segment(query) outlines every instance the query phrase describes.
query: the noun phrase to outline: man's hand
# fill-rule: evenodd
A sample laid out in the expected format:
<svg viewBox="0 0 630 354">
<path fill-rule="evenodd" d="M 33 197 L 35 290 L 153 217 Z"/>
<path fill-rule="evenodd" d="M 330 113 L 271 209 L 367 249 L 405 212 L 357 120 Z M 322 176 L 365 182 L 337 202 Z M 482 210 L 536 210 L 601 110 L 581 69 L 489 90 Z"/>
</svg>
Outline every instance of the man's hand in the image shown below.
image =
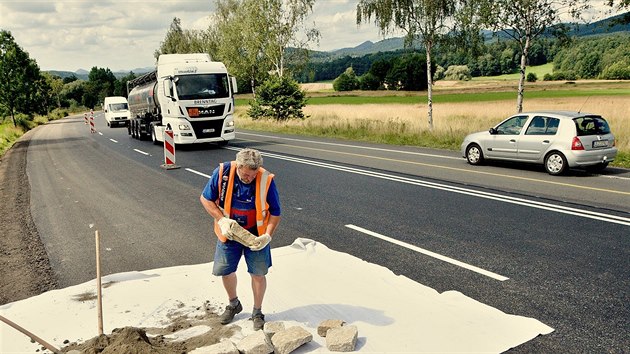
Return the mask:
<svg viewBox="0 0 630 354">
<path fill-rule="evenodd" d="M 263 249 L 264 247 L 268 245 L 271 240 L 271 236 L 268 234 L 264 234 L 255 238 L 252 246 L 250 246 L 250 250 L 255 251 L 259 251 Z"/>
<path fill-rule="evenodd" d="M 223 217 L 217 221 L 217 225 L 218 224 L 222 234 L 227 238 L 227 239 L 232 240 L 232 236 L 231 229 L 232 225 L 237 222 L 236 221 L 226 217 Z"/>
</svg>

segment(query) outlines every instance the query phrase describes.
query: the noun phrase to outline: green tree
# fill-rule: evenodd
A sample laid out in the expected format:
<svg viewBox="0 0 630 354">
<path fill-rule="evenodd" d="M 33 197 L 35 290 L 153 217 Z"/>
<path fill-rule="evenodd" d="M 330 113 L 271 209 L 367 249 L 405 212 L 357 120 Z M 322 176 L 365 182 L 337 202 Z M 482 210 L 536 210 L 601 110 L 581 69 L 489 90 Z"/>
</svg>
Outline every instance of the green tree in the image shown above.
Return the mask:
<svg viewBox="0 0 630 354">
<path fill-rule="evenodd" d="M 336 91 L 351 91 L 357 89 L 359 86 L 359 81 L 352 67 L 348 67 L 344 73 L 343 73 L 333 81 L 333 89 Z"/>
<path fill-rule="evenodd" d="M 55 102 L 57 108 L 61 108 L 61 98 L 60 94 L 63 89 L 64 85 L 63 79 L 56 75 L 52 75 L 44 71 L 42 74 L 51 90 L 51 94 Z"/>
<path fill-rule="evenodd" d="M 165 40 L 160 43 L 160 47 L 154 52 L 154 56 L 157 62 L 157 60 L 161 54 L 206 53 L 212 54 L 215 47 L 209 32 L 205 31 L 183 29 L 179 18 L 175 17 L 172 22 L 165 36 Z"/>
<path fill-rule="evenodd" d="M 445 73 L 445 80 L 460 81 L 467 81 L 471 80 L 472 76 L 471 76 L 469 68 L 465 65 L 453 65 L 448 67 Z"/>
<path fill-rule="evenodd" d="M 114 95 L 115 85 L 117 80 L 115 76 L 109 68 L 104 68 L 92 67 L 92 68 L 88 75 L 88 87 L 86 91 L 86 96 L 81 100 L 86 107 L 92 108 L 97 104 L 104 101 L 104 97 L 112 96 Z"/>
<path fill-rule="evenodd" d="M 374 61 L 370 67 L 369 72 L 378 78 L 379 82 L 381 85 L 385 82 L 385 78 L 387 74 L 391 68 L 391 63 L 389 60 L 383 59 L 379 59 L 375 61 Z"/>
<path fill-rule="evenodd" d="M 432 65 L 431 54 L 434 46 L 443 39 L 447 30 L 446 26 L 447 20 L 451 19 L 456 9 L 456 0 L 360 0 L 357 6 L 357 21 L 359 25 L 364 21 L 368 22 L 373 16 L 378 27 L 384 34 L 395 27 L 406 32 L 406 43 L 411 44 L 415 39 L 421 41 L 426 51 L 426 72 L 430 73 Z M 433 130 L 432 103 L 432 75 L 427 75 L 428 119 L 430 129 Z"/>
<path fill-rule="evenodd" d="M 10 32 L 5 30 L 0 30 L 0 78 L 0 103 L 9 113 L 15 126 L 17 126 L 17 122 L 15 118 L 15 113 L 23 113 L 27 114 L 38 113 L 45 113 L 47 109 L 45 99 L 48 94 L 45 79 L 41 76 L 39 67 L 19 45 L 15 41 Z"/>
<path fill-rule="evenodd" d="M 74 107 L 80 105 L 82 102 L 84 94 L 87 92 L 87 82 L 82 80 L 75 80 L 65 84 L 60 94 L 61 99 L 61 103 L 63 107 Z"/>
<path fill-rule="evenodd" d="M 280 77 L 273 75 L 258 88 L 258 94 L 253 102 L 250 103 L 250 107 L 247 114 L 254 119 L 265 118 L 270 118 L 279 121 L 284 121 L 292 118 L 303 119 L 304 115 L 302 109 L 306 103 L 306 94 L 300 88 L 296 81 L 287 77 Z"/>
<path fill-rule="evenodd" d="M 127 82 L 131 80 L 136 78 L 136 76 L 133 72 L 129 72 L 129 74 L 115 81 L 114 94 L 116 96 L 121 96 L 126 97 L 128 96 L 127 87 Z"/>
<path fill-rule="evenodd" d="M 517 97 L 517 112 L 522 112 L 526 68 L 530 49 L 534 40 L 543 34 L 550 28 L 560 24 L 560 17 L 564 11 L 576 18 L 580 15 L 581 11 L 588 7 L 588 2 L 584 0 L 485 0 L 482 21 L 494 30 L 499 30 L 512 39 L 518 44 L 520 59 L 520 74 Z"/>
<path fill-rule="evenodd" d="M 613 64 L 609 66 L 601 73 L 600 78 L 607 80 L 630 80 L 630 61 L 625 62 L 621 61 Z"/>
<path fill-rule="evenodd" d="M 255 88 L 267 78 L 272 66 L 270 62 L 263 56 L 264 34 L 258 30 L 255 16 L 259 11 L 254 2 L 247 2 L 243 0 L 217 0 L 217 9 L 215 13 L 213 23 L 208 30 L 216 40 L 218 57 L 229 69 L 232 74 L 247 82 L 251 92 L 256 96 Z"/>
<path fill-rule="evenodd" d="M 360 77 L 359 80 L 359 88 L 362 90 L 367 90 L 365 91 L 374 90 L 378 90 L 381 86 L 381 82 L 378 77 L 377 77 L 373 74 L 369 72 Z"/>
<path fill-rule="evenodd" d="M 303 23 L 312 10 L 314 0 L 294 0 L 290 1 L 274 0 L 218 0 L 213 27 L 213 37 L 217 39 L 218 52 L 222 61 L 238 76 L 248 77 L 251 84 L 252 92 L 256 94 L 255 88 L 258 83 L 265 79 L 268 73 L 272 72 L 279 76 L 284 76 L 288 60 L 292 61 L 296 66 L 304 66 L 308 57 L 307 44 L 319 39 L 319 32 L 313 28 L 306 28 Z M 299 33 L 304 33 L 304 40 L 299 40 Z"/>
</svg>

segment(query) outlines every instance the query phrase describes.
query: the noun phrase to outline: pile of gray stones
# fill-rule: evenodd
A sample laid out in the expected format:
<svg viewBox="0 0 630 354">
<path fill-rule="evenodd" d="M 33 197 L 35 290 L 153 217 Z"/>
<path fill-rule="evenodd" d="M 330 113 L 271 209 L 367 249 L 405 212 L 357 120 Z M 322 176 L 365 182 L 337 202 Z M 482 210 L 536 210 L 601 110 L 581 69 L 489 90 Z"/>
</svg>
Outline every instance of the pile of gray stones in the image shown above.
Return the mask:
<svg viewBox="0 0 630 354">
<path fill-rule="evenodd" d="M 289 354 L 301 346 L 312 341 L 313 337 L 311 333 L 299 326 L 292 326 L 286 329 L 283 322 L 266 322 L 262 331 L 257 331 L 235 343 L 230 340 L 224 340 L 214 345 L 196 349 L 194 354 Z M 358 330 L 356 326 L 352 325 L 347 325 L 341 320 L 330 319 L 322 321 L 318 326 L 317 331 L 319 336 L 326 338 L 326 346 L 329 351 L 340 352 L 350 352 L 355 350 L 358 334 Z"/>
</svg>

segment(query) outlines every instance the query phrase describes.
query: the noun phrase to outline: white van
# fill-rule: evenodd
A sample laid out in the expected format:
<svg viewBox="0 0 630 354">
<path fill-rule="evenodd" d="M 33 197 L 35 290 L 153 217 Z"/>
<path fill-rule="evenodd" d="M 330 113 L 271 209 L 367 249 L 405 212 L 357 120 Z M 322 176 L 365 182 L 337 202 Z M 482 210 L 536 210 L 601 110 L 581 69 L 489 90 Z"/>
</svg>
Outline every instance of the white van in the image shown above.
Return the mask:
<svg viewBox="0 0 630 354">
<path fill-rule="evenodd" d="M 110 97 L 106 97 L 104 100 L 103 109 L 106 122 L 107 126 L 111 127 L 115 125 L 127 125 L 129 121 L 130 117 L 130 113 L 127 98 L 120 96 L 114 96 Z"/>
</svg>

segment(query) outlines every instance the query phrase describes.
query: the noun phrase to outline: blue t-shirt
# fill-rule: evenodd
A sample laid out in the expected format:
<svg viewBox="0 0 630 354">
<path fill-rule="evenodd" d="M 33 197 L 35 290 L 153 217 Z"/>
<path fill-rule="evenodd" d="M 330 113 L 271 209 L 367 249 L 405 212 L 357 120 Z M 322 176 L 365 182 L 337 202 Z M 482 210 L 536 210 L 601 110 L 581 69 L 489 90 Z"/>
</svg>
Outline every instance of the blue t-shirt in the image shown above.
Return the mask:
<svg viewBox="0 0 630 354">
<path fill-rule="evenodd" d="M 255 214 L 255 190 L 257 181 L 246 184 L 241 181 L 236 172 L 235 174 L 232 200 L 231 213 L 230 218 L 236 220 L 239 224 L 253 233 L 257 235 L 256 229 Z M 281 210 L 278 192 L 275 184 L 275 180 L 272 179 L 267 196 L 267 202 L 269 205 L 269 213 L 274 216 L 281 216 Z M 216 201 L 219 195 L 218 191 L 219 169 L 217 166 L 202 193 L 203 197 L 210 201 Z M 224 171 L 229 171 L 230 163 L 224 163 Z"/>
</svg>

